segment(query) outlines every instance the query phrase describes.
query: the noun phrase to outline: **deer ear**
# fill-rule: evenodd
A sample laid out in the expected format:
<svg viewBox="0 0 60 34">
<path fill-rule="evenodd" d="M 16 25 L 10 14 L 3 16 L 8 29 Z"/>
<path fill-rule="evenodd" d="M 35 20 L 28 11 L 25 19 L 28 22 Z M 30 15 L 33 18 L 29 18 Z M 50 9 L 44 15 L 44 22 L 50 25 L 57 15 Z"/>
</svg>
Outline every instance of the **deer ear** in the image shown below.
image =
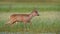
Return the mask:
<svg viewBox="0 0 60 34">
<path fill-rule="evenodd" d="M 32 13 L 35 12 L 37 13 L 37 9 L 35 7 L 32 12 Z"/>
</svg>

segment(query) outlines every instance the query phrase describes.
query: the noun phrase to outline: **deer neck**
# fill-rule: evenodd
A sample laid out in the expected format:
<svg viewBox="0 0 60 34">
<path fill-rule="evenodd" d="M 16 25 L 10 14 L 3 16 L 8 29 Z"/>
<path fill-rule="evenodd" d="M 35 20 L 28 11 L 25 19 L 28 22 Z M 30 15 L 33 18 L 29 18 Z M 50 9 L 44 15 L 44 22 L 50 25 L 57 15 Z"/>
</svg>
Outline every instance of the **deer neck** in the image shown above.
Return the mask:
<svg viewBox="0 0 60 34">
<path fill-rule="evenodd" d="M 32 19 L 33 17 L 33 15 L 31 13 L 28 18 L 28 21 Z"/>
</svg>

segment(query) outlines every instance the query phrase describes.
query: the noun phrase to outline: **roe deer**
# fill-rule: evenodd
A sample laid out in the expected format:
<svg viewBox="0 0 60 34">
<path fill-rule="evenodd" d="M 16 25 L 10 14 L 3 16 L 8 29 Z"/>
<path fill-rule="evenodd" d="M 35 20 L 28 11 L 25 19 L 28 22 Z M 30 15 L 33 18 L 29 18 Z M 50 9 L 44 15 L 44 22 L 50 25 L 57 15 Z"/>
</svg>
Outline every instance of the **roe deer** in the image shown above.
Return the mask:
<svg viewBox="0 0 60 34">
<path fill-rule="evenodd" d="M 33 10 L 31 14 L 12 14 L 10 17 L 10 21 L 6 24 L 13 24 L 17 22 L 23 22 L 25 24 L 30 22 L 30 26 L 32 24 L 31 21 L 31 19 L 35 16 L 39 16 L 38 11 L 34 10 Z"/>
</svg>

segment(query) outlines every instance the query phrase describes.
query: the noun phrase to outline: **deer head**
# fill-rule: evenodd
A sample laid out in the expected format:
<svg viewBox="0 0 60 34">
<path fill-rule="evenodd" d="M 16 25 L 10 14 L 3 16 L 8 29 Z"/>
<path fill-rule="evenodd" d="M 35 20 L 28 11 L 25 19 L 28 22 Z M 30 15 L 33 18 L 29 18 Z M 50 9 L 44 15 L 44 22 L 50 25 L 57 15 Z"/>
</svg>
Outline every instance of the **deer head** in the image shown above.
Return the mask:
<svg viewBox="0 0 60 34">
<path fill-rule="evenodd" d="M 38 11 L 37 10 L 33 10 L 32 15 L 35 16 L 39 16 Z"/>
</svg>

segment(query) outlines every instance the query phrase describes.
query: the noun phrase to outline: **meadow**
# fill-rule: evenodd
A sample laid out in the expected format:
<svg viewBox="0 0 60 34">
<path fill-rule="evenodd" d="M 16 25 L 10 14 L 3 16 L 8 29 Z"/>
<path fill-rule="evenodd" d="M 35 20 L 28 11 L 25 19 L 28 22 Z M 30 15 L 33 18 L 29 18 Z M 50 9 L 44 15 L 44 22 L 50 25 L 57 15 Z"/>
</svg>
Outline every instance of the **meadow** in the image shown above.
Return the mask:
<svg viewBox="0 0 60 34">
<path fill-rule="evenodd" d="M 32 24 L 31 29 L 29 23 L 26 24 L 26 28 L 27 32 L 40 32 L 38 33 L 45 32 L 60 32 L 60 5 L 58 4 L 52 4 L 48 3 L 50 4 L 46 3 L 45 4 L 43 3 L 11 3 L 11 6 L 10 3 L 5 3 L 7 2 L 3 3 L 0 3 L 0 32 L 23 32 L 24 30 L 23 31 L 24 27 L 23 21 L 22 23 L 20 22 L 19 21 L 16 25 L 15 23 L 13 28 L 12 28 L 9 26 L 8 25 L 4 27 L 5 23 L 7 23 L 9 21 L 9 17 L 11 14 L 15 14 L 16 12 L 16 14 L 27 13 L 31 13 L 34 8 L 37 8 L 38 11 L 40 16 L 37 16 L 32 19 L 31 20 Z M 10 7 L 11 7 L 11 8 L 10 9 Z"/>
</svg>

